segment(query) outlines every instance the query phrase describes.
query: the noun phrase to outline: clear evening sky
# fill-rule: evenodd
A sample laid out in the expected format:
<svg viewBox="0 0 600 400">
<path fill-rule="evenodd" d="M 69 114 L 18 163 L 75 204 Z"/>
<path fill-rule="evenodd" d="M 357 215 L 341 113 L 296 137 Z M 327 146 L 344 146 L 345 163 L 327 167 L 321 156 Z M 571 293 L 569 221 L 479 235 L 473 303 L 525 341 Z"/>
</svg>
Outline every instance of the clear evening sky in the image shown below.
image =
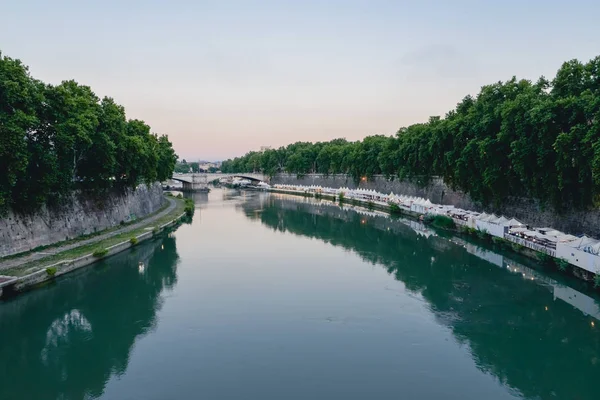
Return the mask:
<svg viewBox="0 0 600 400">
<path fill-rule="evenodd" d="M 125 107 L 129 118 L 143 119 L 158 133 L 167 133 L 181 158 L 219 160 L 265 146 L 278 146 L 297 141 L 316 141 L 344 137 L 352 141 L 373 134 L 393 134 L 399 127 L 426 120 L 430 115 L 443 115 L 467 94 L 476 94 L 482 85 L 513 77 L 536 79 L 541 75 L 552 77 L 563 61 L 575 58 L 586 61 L 600 54 L 600 1 L 513 0 L 495 1 L 358 1 L 346 0 L 324 1 L 146 1 L 119 0 L 92 1 L 0 0 L 0 51 L 29 65 L 33 76 L 51 84 L 69 78 L 92 87 L 98 96 L 109 95 Z"/>
</svg>

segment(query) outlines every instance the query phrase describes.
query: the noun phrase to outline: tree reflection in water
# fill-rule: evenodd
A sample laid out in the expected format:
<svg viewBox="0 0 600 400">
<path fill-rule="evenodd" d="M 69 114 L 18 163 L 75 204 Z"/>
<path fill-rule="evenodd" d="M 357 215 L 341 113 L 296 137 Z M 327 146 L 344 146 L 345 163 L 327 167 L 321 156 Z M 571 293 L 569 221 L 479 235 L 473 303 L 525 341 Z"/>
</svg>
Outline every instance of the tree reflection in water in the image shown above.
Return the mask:
<svg viewBox="0 0 600 400">
<path fill-rule="evenodd" d="M 64 277 L 55 285 L 28 293 L 0 304 L 0 331 L 2 335 L 0 350 L 3 360 L 1 370 L 0 399 L 79 399 L 101 396 L 106 383 L 113 374 L 122 374 L 127 367 L 131 349 L 137 338 L 156 327 L 156 315 L 162 304 L 161 296 L 164 290 L 172 289 L 177 281 L 176 269 L 178 257 L 174 238 L 166 236 L 156 240 L 141 244 L 132 250 L 110 258 L 96 265 Z M 138 265 L 140 261 L 146 266 L 142 275 L 139 271 Z M 29 375 L 24 377 L 23 371 L 28 371 Z"/>
<path fill-rule="evenodd" d="M 275 230 L 318 239 L 354 252 L 370 263 L 381 265 L 410 291 L 418 294 L 430 304 L 430 308 L 439 322 L 449 327 L 458 341 L 469 346 L 471 355 L 479 369 L 495 376 L 504 384 L 520 392 L 527 398 L 596 398 L 597 379 L 600 375 L 600 333 L 593 318 L 567 302 L 555 298 L 545 283 L 526 279 L 479 258 L 445 238 L 432 235 L 420 235 L 408 226 L 394 219 L 362 215 L 351 209 L 300 199 L 293 199 L 288 196 L 271 196 L 258 216 L 254 211 L 256 207 L 250 199 L 243 208 L 249 218 L 256 219 Z"/>
</svg>

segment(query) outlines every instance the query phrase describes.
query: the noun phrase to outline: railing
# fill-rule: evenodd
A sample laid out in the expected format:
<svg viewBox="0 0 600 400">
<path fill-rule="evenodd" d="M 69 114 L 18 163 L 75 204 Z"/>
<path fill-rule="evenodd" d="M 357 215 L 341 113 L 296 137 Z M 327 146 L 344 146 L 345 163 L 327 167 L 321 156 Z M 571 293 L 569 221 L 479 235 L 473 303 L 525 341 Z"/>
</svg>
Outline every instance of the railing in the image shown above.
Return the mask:
<svg viewBox="0 0 600 400">
<path fill-rule="evenodd" d="M 556 250 L 547 247 L 512 235 L 506 233 L 504 236 L 504 239 L 523 246 L 536 251 L 542 252 L 551 256 L 556 257 Z"/>
</svg>

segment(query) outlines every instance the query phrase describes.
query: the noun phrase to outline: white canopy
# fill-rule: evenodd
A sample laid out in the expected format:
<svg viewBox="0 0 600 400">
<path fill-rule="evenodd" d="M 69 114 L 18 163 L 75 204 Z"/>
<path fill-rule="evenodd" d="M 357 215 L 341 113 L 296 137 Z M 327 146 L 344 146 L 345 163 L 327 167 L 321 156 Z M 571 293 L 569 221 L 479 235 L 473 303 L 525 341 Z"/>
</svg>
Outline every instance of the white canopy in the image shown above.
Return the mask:
<svg viewBox="0 0 600 400">
<path fill-rule="evenodd" d="M 515 228 L 511 228 L 510 231 L 514 233 L 523 233 L 528 231 L 528 229 L 524 227 L 519 227 Z"/>
<path fill-rule="evenodd" d="M 585 246 L 597 243 L 597 241 L 584 235 L 583 237 L 579 238 L 578 239 L 568 243 L 568 246 L 575 248 L 578 248 L 583 249 Z"/>
<path fill-rule="evenodd" d="M 505 223 L 505 226 L 514 227 L 522 227 L 526 226 L 519 221 L 513 218 L 509 220 Z"/>
<path fill-rule="evenodd" d="M 565 234 L 565 235 L 557 237 L 557 238 L 559 241 L 560 242 L 569 242 L 578 239 L 577 237 L 569 234 Z"/>
<path fill-rule="evenodd" d="M 507 221 L 508 223 L 508 219 L 503 216 L 501 216 L 501 217 L 495 220 L 492 220 L 488 222 L 499 225 L 504 225 Z"/>
</svg>

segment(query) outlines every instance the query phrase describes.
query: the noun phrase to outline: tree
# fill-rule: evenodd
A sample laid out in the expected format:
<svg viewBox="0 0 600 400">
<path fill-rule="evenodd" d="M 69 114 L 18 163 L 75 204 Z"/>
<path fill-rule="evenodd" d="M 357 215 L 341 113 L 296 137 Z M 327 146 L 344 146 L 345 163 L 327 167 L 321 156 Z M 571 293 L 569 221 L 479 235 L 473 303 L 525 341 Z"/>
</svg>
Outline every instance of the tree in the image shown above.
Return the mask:
<svg viewBox="0 0 600 400">
<path fill-rule="evenodd" d="M 39 122 L 37 115 L 37 109 L 41 101 L 40 87 L 30 76 L 28 70 L 20 61 L 3 56 L 0 51 L 0 186 L 0 214 L 5 213 L 12 204 L 13 191 L 18 179 L 25 176 L 30 159 L 28 144 L 29 138 L 35 136 L 34 131 Z"/>
</svg>

